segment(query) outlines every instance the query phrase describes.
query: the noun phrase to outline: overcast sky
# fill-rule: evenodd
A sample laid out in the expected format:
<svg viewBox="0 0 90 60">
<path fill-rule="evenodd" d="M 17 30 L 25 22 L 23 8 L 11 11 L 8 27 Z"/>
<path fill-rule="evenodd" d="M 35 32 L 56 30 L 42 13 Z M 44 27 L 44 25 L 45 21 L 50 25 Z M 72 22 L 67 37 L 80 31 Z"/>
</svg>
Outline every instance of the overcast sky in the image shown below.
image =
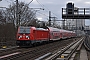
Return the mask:
<svg viewBox="0 0 90 60">
<path fill-rule="evenodd" d="M 36 9 L 38 10 L 37 13 L 37 18 L 39 18 L 39 19 L 47 21 L 49 13 L 50 10 L 51 12 L 52 17 L 54 17 L 54 16 L 58 18 L 59 19 L 57 20 L 62 19 L 62 13 L 61 15 L 62 10 L 61 9 L 66 7 L 67 2 L 73 2 L 75 6 L 75 7 L 79 7 L 82 8 L 80 7 L 86 8 L 90 8 L 90 0 L 33 0 L 33 1 L 29 6 L 29 7 L 34 8 L 44 8 L 45 10 Z M 1 8 L 3 6 L 4 7 L 8 7 L 8 5 L 10 5 L 13 1 L 15 4 L 15 0 L 2 0 L 0 3 Z M 28 3 L 32 0 L 17 0 L 19 1 L 26 2 L 24 3 Z M 86 25 L 90 25 L 90 21 L 88 21 L 90 20 L 86 21 Z"/>
</svg>

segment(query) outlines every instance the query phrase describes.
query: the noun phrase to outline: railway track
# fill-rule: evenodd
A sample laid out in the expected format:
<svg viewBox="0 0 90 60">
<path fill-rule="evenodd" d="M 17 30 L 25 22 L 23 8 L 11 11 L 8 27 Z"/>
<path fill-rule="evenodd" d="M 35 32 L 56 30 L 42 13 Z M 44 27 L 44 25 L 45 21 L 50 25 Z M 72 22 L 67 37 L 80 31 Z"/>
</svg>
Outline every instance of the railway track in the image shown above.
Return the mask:
<svg viewBox="0 0 90 60">
<path fill-rule="evenodd" d="M 90 51 L 87 51 L 88 60 L 90 60 Z"/>
<path fill-rule="evenodd" d="M 81 39 L 72 43 L 61 50 L 57 51 L 56 53 L 46 57 L 40 58 L 42 57 L 40 57 L 35 60 L 71 60 L 69 59 L 73 60 L 75 56 L 75 53 L 76 49 L 80 46 L 79 45 L 83 43 L 84 39 L 84 38 Z M 79 47 L 79 49 L 80 49 L 80 48 Z"/>
<path fill-rule="evenodd" d="M 87 51 L 87 54 L 88 60 L 90 60 L 90 36 L 86 36 L 86 40 L 84 41 L 84 45 Z"/>
<path fill-rule="evenodd" d="M 59 50 L 63 48 L 68 45 L 74 41 L 75 41 L 74 37 L 73 39 L 64 40 L 51 43 L 40 46 L 36 46 L 36 47 L 26 49 L 26 48 L 13 50 L 10 51 L 14 51 L 13 52 L 5 54 L 4 52 L 4 55 L 0 55 L 0 59 L 5 60 L 33 60 L 48 53 L 50 52 L 53 53 L 51 52 L 56 53 L 57 50 L 59 49 Z M 77 37 L 76 39 L 78 39 Z M 80 39 L 80 38 L 79 37 L 79 39 Z"/>
<path fill-rule="evenodd" d="M 89 51 L 88 47 L 85 46 L 88 46 L 84 44 L 88 41 L 88 43 L 86 44 L 90 43 L 89 41 L 90 39 L 90 37 L 88 36 L 86 36 L 83 44 L 80 50 L 78 51 L 76 51 L 76 55 L 74 60 L 90 60 L 90 49 Z"/>
</svg>

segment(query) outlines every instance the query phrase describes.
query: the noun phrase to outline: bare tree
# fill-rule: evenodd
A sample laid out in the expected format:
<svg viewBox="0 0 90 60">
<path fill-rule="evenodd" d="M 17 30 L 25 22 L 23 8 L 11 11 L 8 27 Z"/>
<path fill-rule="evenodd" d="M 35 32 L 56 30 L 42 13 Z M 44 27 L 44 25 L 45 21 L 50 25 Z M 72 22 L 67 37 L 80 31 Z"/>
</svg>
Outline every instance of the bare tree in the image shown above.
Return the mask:
<svg viewBox="0 0 90 60">
<path fill-rule="evenodd" d="M 33 10 L 29 8 L 28 4 L 26 4 L 23 2 L 19 2 L 18 6 L 18 10 L 19 20 L 18 18 L 19 25 L 27 25 L 27 21 L 28 23 L 36 19 L 36 12 Z M 8 7 L 6 11 L 7 17 L 6 15 L 7 21 L 8 22 L 10 22 L 15 24 L 16 26 L 16 4 L 12 3 L 12 5 L 9 5 L 9 9 Z"/>
<path fill-rule="evenodd" d="M 3 12 L 4 14 L 4 10 L 0 9 L 0 25 L 2 25 L 6 23 L 5 13 L 4 15 Z"/>
</svg>

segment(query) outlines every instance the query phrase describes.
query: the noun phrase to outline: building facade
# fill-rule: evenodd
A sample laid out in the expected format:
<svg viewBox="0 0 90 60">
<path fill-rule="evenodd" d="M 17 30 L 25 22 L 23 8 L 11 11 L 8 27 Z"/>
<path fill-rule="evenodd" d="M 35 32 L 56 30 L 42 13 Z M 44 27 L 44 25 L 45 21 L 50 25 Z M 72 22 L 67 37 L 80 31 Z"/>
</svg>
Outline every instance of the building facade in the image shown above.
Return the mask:
<svg viewBox="0 0 90 60">
<path fill-rule="evenodd" d="M 66 25 L 67 29 L 72 30 L 83 30 L 85 26 L 85 20 L 83 19 L 66 19 Z"/>
</svg>

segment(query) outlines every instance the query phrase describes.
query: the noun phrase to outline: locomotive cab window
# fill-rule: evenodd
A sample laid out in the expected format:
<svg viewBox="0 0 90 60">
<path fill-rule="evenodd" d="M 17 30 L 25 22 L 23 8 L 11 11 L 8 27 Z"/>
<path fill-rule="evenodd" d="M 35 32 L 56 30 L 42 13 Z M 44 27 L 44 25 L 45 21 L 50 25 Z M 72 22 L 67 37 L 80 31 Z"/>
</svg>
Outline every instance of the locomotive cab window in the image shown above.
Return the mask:
<svg viewBox="0 0 90 60">
<path fill-rule="evenodd" d="M 23 27 L 22 29 L 21 27 L 19 33 L 30 33 L 30 27 Z"/>
</svg>

